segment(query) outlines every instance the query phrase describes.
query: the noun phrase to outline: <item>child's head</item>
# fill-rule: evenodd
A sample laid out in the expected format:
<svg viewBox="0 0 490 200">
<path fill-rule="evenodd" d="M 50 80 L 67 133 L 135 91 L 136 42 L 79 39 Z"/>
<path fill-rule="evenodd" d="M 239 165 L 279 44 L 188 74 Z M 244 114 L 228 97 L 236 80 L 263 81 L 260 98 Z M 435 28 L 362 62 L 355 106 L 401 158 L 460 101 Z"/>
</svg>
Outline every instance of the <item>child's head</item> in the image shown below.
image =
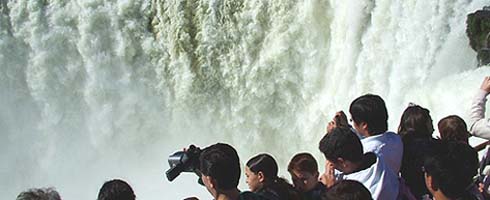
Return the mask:
<svg viewBox="0 0 490 200">
<path fill-rule="evenodd" d="M 307 153 L 299 153 L 294 156 L 289 163 L 288 168 L 294 187 L 301 192 L 307 192 L 315 188 L 318 182 L 319 173 L 318 170 L 318 165 L 316 160 L 311 154 Z"/>
<path fill-rule="evenodd" d="M 267 184 L 277 178 L 278 168 L 277 162 L 275 160 L 271 155 L 267 154 L 259 154 L 249 160 L 246 164 L 245 175 L 246 173 L 246 183 L 248 184 L 250 191 L 254 192 L 259 190 L 263 188 Z"/>
<path fill-rule="evenodd" d="M 353 180 L 343 180 L 339 182 L 338 182 L 331 187 L 329 191 L 323 194 L 321 199 L 324 200 L 333 200 L 331 199 L 340 200 L 372 200 L 372 197 L 370 191 L 361 183 L 357 181 Z"/>
<path fill-rule="evenodd" d="M 451 141 L 455 141 L 464 143 L 468 144 L 468 139 L 470 136 L 470 134 L 467 129 L 467 126 L 464 120 L 460 117 L 456 115 L 451 115 L 441 119 L 438 123 L 438 127 L 440 134 L 441 139 Z"/>
</svg>

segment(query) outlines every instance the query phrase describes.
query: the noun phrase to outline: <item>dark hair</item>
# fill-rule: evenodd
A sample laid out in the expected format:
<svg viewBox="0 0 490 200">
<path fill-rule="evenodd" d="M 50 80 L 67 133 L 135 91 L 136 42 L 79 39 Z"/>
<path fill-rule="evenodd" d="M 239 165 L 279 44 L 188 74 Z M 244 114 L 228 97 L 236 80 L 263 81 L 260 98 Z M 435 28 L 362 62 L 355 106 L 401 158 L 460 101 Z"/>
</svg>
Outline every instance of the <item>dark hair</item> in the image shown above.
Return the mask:
<svg viewBox="0 0 490 200">
<path fill-rule="evenodd" d="M 464 120 L 458 116 L 456 115 L 451 115 L 441 119 L 438 123 L 438 127 L 440 134 L 441 139 L 445 140 L 462 142 L 467 143 L 468 143 L 468 139 L 470 135 L 468 131 L 467 126 Z"/>
<path fill-rule="evenodd" d="M 135 199 L 135 195 L 133 190 L 129 184 L 122 180 L 118 179 L 116 179 L 105 182 L 101 188 L 100 188 L 97 200 L 133 200 Z"/>
<path fill-rule="evenodd" d="M 318 166 L 317 162 L 313 156 L 309 153 L 299 153 L 295 155 L 294 155 L 288 165 L 288 171 L 291 172 L 294 170 L 297 171 L 305 172 L 309 172 L 313 174 L 318 173 Z"/>
<path fill-rule="evenodd" d="M 325 135 L 321 140 L 319 146 L 320 151 L 324 154 L 327 159 L 334 162 L 339 158 L 343 158 L 345 160 L 353 161 L 355 162 L 363 160 L 363 148 L 359 138 L 357 136 L 350 128 L 342 127 L 338 127 L 333 129 L 331 133 Z"/>
<path fill-rule="evenodd" d="M 361 96 L 356 99 L 352 102 L 350 106 L 349 111 L 352 117 L 352 120 L 357 124 L 364 122 L 367 124 L 367 129 L 370 134 L 378 134 L 386 132 L 388 127 L 388 114 L 386 106 L 384 100 L 380 96 L 371 94 L 367 94 L 362 96 Z"/>
<path fill-rule="evenodd" d="M 277 199 L 283 200 L 281 199 L 290 200 L 300 200 L 302 199 L 300 193 L 289 183 L 283 178 L 277 177 L 274 181 L 266 185 L 257 192 L 260 196 L 264 197 L 264 199 Z"/>
<path fill-rule="evenodd" d="M 417 105 L 408 106 L 403 113 L 401 117 L 400 122 L 398 129 L 398 132 L 403 139 L 408 137 L 413 138 L 425 138 L 430 139 L 434 130 L 432 123 L 432 118 L 431 118 L 429 110 Z"/>
<path fill-rule="evenodd" d="M 450 198 L 460 198 L 469 195 L 468 189 L 473 183 L 473 177 L 477 174 L 478 162 L 477 152 L 472 147 L 467 144 L 457 142 L 445 141 L 441 140 L 434 144 L 435 151 L 430 153 L 425 160 L 423 169 L 427 175 L 432 177 L 432 183 L 435 188 L 441 190 L 444 195 Z"/>
<path fill-rule="evenodd" d="M 32 188 L 28 190 L 20 193 L 17 197 L 16 200 L 61 200 L 61 198 L 57 191 L 53 188 Z"/>
<path fill-rule="evenodd" d="M 342 111 L 339 111 L 335 114 L 334 119 L 334 120 L 337 126 L 349 127 L 350 128 L 346 114 Z"/>
<path fill-rule="evenodd" d="M 324 192 L 321 199 L 324 200 L 372 200 L 372 197 L 370 192 L 364 185 L 357 181 L 353 180 L 341 180 L 333 185 L 328 191 Z"/>
<path fill-rule="evenodd" d="M 246 164 L 246 165 L 250 170 L 251 171 L 255 173 L 262 172 L 264 175 L 266 181 L 271 181 L 277 177 L 278 170 L 278 166 L 276 161 L 275 160 L 271 155 L 267 154 L 263 153 L 265 154 L 260 154 L 251 158 Z"/>
<path fill-rule="evenodd" d="M 265 180 L 264 187 L 256 192 L 267 199 L 283 199 L 298 200 L 301 198 L 299 192 L 290 184 L 284 179 L 277 176 L 278 171 L 278 167 L 277 163 L 271 155 L 263 153 L 253 157 L 246 163 L 247 167 L 254 173 L 263 172 Z"/>
<path fill-rule="evenodd" d="M 217 183 L 217 188 L 225 190 L 235 189 L 238 185 L 240 177 L 240 169 L 239 158 L 237 153 L 235 149 L 230 145 L 221 143 L 218 143 L 205 148 L 202 152 L 200 156 L 200 170 L 203 175 L 209 176 L 215 179 Z"/>
</svg>

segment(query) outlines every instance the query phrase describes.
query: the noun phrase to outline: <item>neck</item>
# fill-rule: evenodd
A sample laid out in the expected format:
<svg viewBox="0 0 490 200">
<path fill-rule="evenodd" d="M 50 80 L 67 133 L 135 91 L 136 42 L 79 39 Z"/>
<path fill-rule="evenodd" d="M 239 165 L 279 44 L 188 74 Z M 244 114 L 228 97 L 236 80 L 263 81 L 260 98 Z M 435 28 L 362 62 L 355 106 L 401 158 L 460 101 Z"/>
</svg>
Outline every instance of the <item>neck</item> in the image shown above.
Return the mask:
<svg viewBox="0 0 490 200">
<path fill-rule="evenodd" d="M 380 132 L 378 133 L 366 133 L 366 137 L 374 136 L 383 134 L 384 133 L 386 132 Z"/>
<path fill-rule="evenodd" d="M 216 195 L 215 200 L 238 200 L 239 198 L 240 191 L 237 189 L 233 189 L 231 190 L 221 191 Z"/>
<path fill-rule="evenodd" d="M 345 168 L 343 170 L 344 173 L 347 174 L 353 173 L 359 171 L 360 165 L 361 167 L 362 162 L 357 162 L 345 161 Z"/>
<path fill-rule="evenodd" d="M 371 152 L 367 152 L 369 153 L 364 154 L 362 159 L 360 160 L 362 161 L 355 162 L 347 161 L 346 164 L 346 170 L 343 171 L 347 174 L 348 174 L 356 172 L 361 171 L 370 167 L 377 161 L 377 158 L 375 154 Z"/>
</svg>

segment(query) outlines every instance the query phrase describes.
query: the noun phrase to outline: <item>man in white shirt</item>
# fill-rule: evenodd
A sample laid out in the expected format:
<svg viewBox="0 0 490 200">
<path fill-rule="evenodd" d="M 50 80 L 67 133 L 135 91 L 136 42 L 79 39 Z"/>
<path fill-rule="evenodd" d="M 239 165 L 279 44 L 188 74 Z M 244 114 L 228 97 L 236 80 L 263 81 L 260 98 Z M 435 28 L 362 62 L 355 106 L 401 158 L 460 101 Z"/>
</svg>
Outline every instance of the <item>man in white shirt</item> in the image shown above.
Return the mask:
<svg viewBox="0 0 490 200">
<path fill-rule="evenodd" d="M 485 117 L 485 105 L 487 100 L 486 96 L 487 97 L 490 92 L 490 77 L 485 77 L 477 94 L 473 100 L 471 108 L 470 119 L 470 132 L 472 135 L 486 139 L 490 139 L 490 119 Z"/>
<path fill-rule="evenodd" d="M 361 141 L 363 146 L 364 152 L 372 152 L 378 155 L 378 157 L 382 158 L 391 171 L 395 174 L 399 174 L 403 152 L 403 144 L 401 139 L 398 134 L 387 131 L 388 125 L 388 114 L 384 100 L 379 95 L 367 94 L 356 98 L 350 105 L 349 111 L 352 117 L 353 125 L 355 129 L 363 138 Z"/>
<path fill-rule="evenodd" d="M 341 172 L 336 181 L 343 180 L 355 180 L 360 182 L 371 192 L 373 199 L 389 200 L 393 200 L 397 198 L 399 191 L 399 185 L 398 176 L 392 172 L 385 163 L 383 159 L 381 159 L 375 154 L 371 152 L 364 154 L 361 142 L 354 132 L 351 129 L 342 127 L 332 129 L 331 133 L 325 135 L 320 142 L 319 148 L 327 160 L 332 164 L 335 169 Z M 333 176 L 333 170 L 327 170 L 332 174 Z"/>
</svg>

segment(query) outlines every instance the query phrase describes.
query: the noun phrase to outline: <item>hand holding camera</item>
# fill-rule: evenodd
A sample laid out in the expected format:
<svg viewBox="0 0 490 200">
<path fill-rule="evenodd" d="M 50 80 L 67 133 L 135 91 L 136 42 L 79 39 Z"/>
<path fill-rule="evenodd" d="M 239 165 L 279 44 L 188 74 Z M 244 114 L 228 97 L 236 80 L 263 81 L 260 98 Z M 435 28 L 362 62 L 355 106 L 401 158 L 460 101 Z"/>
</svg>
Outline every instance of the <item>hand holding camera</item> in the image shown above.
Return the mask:
<svg viewBox="0 0 490 200">
<path fill-rule="evenodd" d="M 198 183 L 203 185 L 201 178 L 200 166 L 199 159 L 201 152 L 200 148 L 190 144 L 189 148 L 188 148 L 183 151 L 179 151 L 169 156 L 168 161 L 170 169 L 166 171 L 167 180 L 172 181 L 183 172 L 192 172 L 196 174 L 199 178 Z"/>
</svg>

